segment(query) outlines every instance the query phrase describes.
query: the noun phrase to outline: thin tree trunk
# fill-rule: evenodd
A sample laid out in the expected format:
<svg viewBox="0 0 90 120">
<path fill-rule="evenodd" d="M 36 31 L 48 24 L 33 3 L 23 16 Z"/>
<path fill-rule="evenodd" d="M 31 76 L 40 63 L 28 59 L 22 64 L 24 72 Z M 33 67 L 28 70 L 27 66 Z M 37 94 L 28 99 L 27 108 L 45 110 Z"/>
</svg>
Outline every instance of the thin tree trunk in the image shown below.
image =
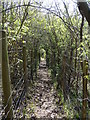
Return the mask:
<svg viewBox="0 0 90 120">
<path fill-rule="evenodd" d="M 2 31 L 2 51 L 3 49 L 2 54 L 2 84 L 3 88 L 4 100 L 4 108 L 7 104 L 7 107 L 5 109 L 5 113 L 7 117 L 6 120 L 7 118 L 7 120 L 12 118 L 13 117 L 12 102 L 12 97 L 10 96 L 11 94 L 11 83 L 10 79 L 9 66 L 8 55 L 7 50 L 8 52 L 7 48 L 7 44 L 6 33 L 5 31 Z M 9 103 L 8 101 L 9 99 Z"/>
<path fill-rule="evenodd" d="M 82 110 L 82 120 L 86 120 L 87 112 L 87 80 L 86 76 L 88 75 L 88 64 L 86 60 L 84 60 L 83 63 L 83 100 L 82 105 L 83 103 Z"/>
</svg>

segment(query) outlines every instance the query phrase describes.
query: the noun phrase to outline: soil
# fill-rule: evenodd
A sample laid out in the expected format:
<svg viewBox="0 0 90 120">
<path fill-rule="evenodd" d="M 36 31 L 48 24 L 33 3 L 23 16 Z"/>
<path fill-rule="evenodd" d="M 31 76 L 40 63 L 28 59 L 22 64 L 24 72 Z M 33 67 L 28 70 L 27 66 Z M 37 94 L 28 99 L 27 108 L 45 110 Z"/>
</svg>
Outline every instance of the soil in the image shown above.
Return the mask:
<svg viewBox="0 0 90 120">
<path fill-rule="evenodd" d="M 46 66 L 46 62 L 44 60 L 42 61 L 41 61 L 38 71 L 38 75 L 36 80 L 35 80 L 33 85 L 30 85 L 29 89 L 28 92 L 29 90 L 27 97 L 27 105 L 25 113 L 26 118 L 31 118 L 35 119 L 40 118 L 44 119 L 45 118 L 56 118 L 54 119 L 58 118 L 62 119 L 65 118 L 65 112 L 64 114 L 63 104 L 57 104 L 60 103 L 60 99 L 57 95 L 57 93 L 53 84 L 49 73 L 48 74 L 48 70 Z"/>
</svg>

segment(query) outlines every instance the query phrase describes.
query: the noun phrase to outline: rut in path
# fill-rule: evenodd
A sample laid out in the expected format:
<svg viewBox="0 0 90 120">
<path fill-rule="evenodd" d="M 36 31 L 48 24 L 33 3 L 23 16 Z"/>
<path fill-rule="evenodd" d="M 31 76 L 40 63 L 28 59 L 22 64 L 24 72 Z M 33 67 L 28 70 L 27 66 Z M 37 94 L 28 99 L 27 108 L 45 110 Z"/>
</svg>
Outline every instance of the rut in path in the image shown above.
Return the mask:
<svg viewBox="0 0 90 120">
<path fill-rule="evenodd" d="M 38 77 L 33 86 L 29 87 L 28 97 L 27 101 L 26 118 L 31 118 L 32 116 L 36 118 L 64 118 L 65 116 L 64 109 L 63 111 L 63 107 L 61 104 L 61 106 L 56 104 L 56 100 L 57 101 L 60 99 L 57 97 L 57 93 L 53 86 L 52 81 L 51 83 L 51 79 L 48 73 L 48 69 L 46 67 L 46 63 L 47 62 L 43 61 L 40 63 L 40 67 L 38 71 Z"/>
</svg>

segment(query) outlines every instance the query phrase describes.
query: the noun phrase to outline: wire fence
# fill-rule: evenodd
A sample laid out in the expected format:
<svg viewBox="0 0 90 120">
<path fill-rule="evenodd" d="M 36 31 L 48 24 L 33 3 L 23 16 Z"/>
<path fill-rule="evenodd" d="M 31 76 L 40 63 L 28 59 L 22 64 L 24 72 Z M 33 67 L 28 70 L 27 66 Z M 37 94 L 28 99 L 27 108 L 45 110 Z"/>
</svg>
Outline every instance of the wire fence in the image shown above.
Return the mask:
<svg viewBox="0 0 90 120">
<path fill-rule="evenodd" d="M 27 97 L 27 93 L 28 83 L 30 83 L 32 81 L 32 77 L 35 76 L 36 73 L 34 73 L 38 71 L 34 70 L 38 68 L 35 68 L 35 64 L 36 60 L 34 60 L 35 58 L 32 60 L 31 60 L 33 56 L 30 55 L 32 54 L 28 53 L 32 51 L 31 49 L 31 51 L 27 50 L 26 45 L 26 43 L 24 44 L 21 43 L 21 45 L 17 44 L 16 45 L 12 44 L 8 47 L 8 53 L 9 63 L 10 71 L 11 87 L 11 92 L 9 96 L 5 105 L 3 103 L 2 110 L 0 112 L 0 117 L 1 115 L 3 120 L 4 120 L 8 119 L 8 115 L 13 111 L 13 115 L 12 117 L 16 119 L 21 118 L 25 118 L 25 116 L 24 112 L 26 108 L 27 103 L 26 101 Z M 2 94 L 3 101 L 2 99 L 3 102 L 4 100 L 5 94 Z M 10 106 L 10 102 L 12 99 L 12 103 Z M 12 119 L 11 117 L 10 119 Z"/>
<path fill-rule="evenodd" d="M 10 113 L 11 109 L 13 109 L 13 117 L 16 118 L 24 117 L 23 110 L 25 109 L 26 105 L 26 95 L 27 91 L 26 90 L 28 79 L 28 78 L 31 79 L 31 73 L 30 75 L 32 69 L 31 68 L 36 64 L 34 63 L 38 60 L 31 61 L 33 60 L 29 60 L 33 57 L 30 55 L 31 56 L 27 56 L 27 55 L 23 53 L 23 46 L 22 46 L 18 48 L 19 45 L 17 45 L 16 48 L 9 49 L 8 53 L 9 57 L 10 72 L 12 87 L 12 91 L 9 97 L 8 97 L 6 105 L 1 109 L 3 109 L 0 113 L 2 117 L 3 115 L 3 119 L 5 119 L 7 118 L 9 113 Z M 62 80 L 64 87 L 63 85 L 63 89 L 65 86 L 64 93 L 65 91 L 65 96 L 68 97 L 68 93 L 71 93 L 75 88 L 77 93 L 78 93 L 78 88 L 81 81 L 81 80 L 79 82 L 79 79 L 82 79 L 84 78 L 83 73 L 84 73 L 81 65 L 80 57 L 78 55 L 77 57 L 74 55 L 68 58 L 68 55 L 64 54 L 63 55 L 61 58 L 61 62 L 62 72 L 61 73 L 62 77 L 60 77 L 64 80 Z M 84 98 L 77 97 L 77 99 L 79 102 L 86 101 L 90 101 L 88 97 Z M 9 102 L 12 98 L 12 103 L 13 103 L 8 110 L 6 114 L 5 111 L 8 107 L 9 106 Z M 34 66 L 33 71 L 34 72 L 36 71 Z M 29 63 L 27 66 L 26 63 L 23 62 L 25 62 Z M 29 55 L 30 50 L 29 52 L 28 50 L 28 55 Z M 25 69 L 27 69 L 27 70 L 25 73 Z M 25 57 L 25 59 L 22 58 Z M 25 50 L 26 52 L 26 49 Z M 31 58 L 28 58 L 29 57 Z M 26 61 L 25 60 L 26 58 Z"/>
<path fill-rule="evenodd" d="M 64 66 L 62 70 L 62 76 L 64 83 L 63 83 L 65 88 L 67 88 L 63 90 L 65 90 L 65 95 L 68 99 L 68 95 L 74 92 L 74 96 L 76 99 L 78 103 L 77 105 L 76 103 L 76 105 L 79 109 L 82 102 L 83 106 L 85 102 L 88 102 L 87 108 L 89 109 L 89 107 L 90 99 L 88 94 L 89 88 L 87 88 L 87 83 L 90 85 L 89 80 L 87 79 L 90 77 L 89 74 L 90 76 L 90 70 L 89 72 L 90 67 L 89 64 L 90 66 L 90 61 L 86 58 L 85 60 L 85 57 L 83 61 L 83 58 L 82 60 L 80 56 L 74 57 L 74 55 L 73 55 L 70 63 L 70 58 L 67 58 L 69 57 L 65 54 L 64 53 L 64 58 L 62 58 L 62 66 Z M 79 92 L 80 92 L 84 95 L 82 97 Z M 87 80 L 88 80 L 86 83 L 84 82 Z M 85 96 L 84 94 L 86 93 L 87 95 Z M 88 77 L 88 78 L 86 78 L 87 75 Z"/>
<path fill-rule="evenodd" d="M 24 68 L 23 64 L 28 64 L 23 62 L 28 62 L 29 61 L 24 61 L 23 58 L 23 57 L 27 57 L 27 55 L 23 56 L 24 55 L 23 50 L 23 46 L 19 49 L 15 49 L 15 50 L 13 49 L 8 51 L 9 59 L 10 70 L 11 82 L 12 87 L 11 88 L 12 90 L 10 96 L 8 97 L 6 105 L 2 107 L 2 111 L 0 111 L 0 116 L 2 116 L 2 119 L 5 120 L 6 120 L 8 116 L 11 111 L 12 108 L 13 110 L 13 118 L 16 118 L 14 119 L 24 117 L 23 112 L 26 106 L 26 85 L 28 81 L 28 78 L 28 77 L 30 73 L 29 68 L 28 70 L 28 66 L 27 65 L 25 69 L 27 69 L 26 74 L 25 72 L 23 66 Z M 9 108 L 7 112 L 5 114 L 5 110 L 8 108 L 9 104 L 9 103 L 12 98 L 12 104 Z M 27 78 L 25 79 L 25 76 L 27 76 Z M 27 81 L 26 83 L 25 80 L 26 80 Z M 26 52 L 26 49 L 25 50 Z M 3 96 L 2 97 L 3 99 Z"/>
</svg>

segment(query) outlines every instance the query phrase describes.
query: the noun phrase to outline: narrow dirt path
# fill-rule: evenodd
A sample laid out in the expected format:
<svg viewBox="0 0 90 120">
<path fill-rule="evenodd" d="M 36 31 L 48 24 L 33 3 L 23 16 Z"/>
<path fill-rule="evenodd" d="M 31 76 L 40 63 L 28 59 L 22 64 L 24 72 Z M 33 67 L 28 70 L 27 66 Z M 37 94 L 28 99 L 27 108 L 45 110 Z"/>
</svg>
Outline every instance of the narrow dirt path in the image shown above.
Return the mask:
<svg viewBox="0 0 90 120">
<path fill-rule="evenodd" d="M 56 94 L 57 94 L 55 89 L 54 88 L 52 82 L 51 84 L 51 79 L 48 73 L 48 69 L 46 67 L 46 63 L 47 62 L 43 61 L 40 63 L 40 67 L 38 71 L 38 77 L 33 86 L 29 87 L 29 90 L 27 102 L 28 103 L 27 106 L 26 118 L 32 118 L 30 117 L 39 118 L 64 118 L 65 116 L 63 108 L 62 104 L 61 106 L 58 105 L 57 107 L 56 101 L 60 100 L 59 99 Z"/>
</svg>

